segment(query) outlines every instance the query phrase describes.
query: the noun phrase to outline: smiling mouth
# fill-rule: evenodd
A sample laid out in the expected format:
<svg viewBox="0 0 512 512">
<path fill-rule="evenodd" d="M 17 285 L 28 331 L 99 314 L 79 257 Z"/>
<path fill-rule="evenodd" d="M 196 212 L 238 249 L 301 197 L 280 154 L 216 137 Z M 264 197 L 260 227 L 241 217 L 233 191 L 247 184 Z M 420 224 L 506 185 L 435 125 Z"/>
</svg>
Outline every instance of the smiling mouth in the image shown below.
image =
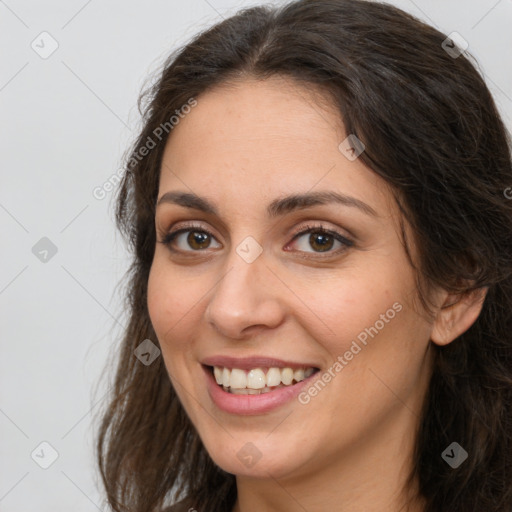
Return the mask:
<svg viewBox="0 0 512 512">
<path fill-rule="evenodd" d="M 261 367 L 246 370 L 235 368 L 232 369 L 220 366 L 206 366 L 214 378 L 217 384 L 226 392 L 231 394 L 246 395 L 256 395 L 268 393 L 274 390 L 286 387 L 291 387 L 317 373 L 320 369 L 313 367 L 307 367 L 295 369 L 287 367 L 282 368 L 278 367 L 263 368 Z"/>
</svg>

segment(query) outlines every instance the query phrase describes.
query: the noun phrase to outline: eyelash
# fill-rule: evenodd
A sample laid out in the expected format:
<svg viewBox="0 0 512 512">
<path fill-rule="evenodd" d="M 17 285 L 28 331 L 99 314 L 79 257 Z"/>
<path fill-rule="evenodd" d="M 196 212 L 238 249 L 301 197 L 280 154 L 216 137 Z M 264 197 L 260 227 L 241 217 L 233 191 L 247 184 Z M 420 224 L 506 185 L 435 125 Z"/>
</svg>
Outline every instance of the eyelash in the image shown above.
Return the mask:
<svg viewBox="0 0 512 512">
<path fill-rule="evenodd" d="M 340 253 L 353 246 L 355 243 L 350 240 L 336 231 L 326 228 L 321 224 L 316 226 L 306 225 L 299 231 L 293 235 L 292 242 L 294 241 L 303 235 L 310 233 L 314 233 L 331 236 L 337 241 L 341 243 L 344 247 L 334 251 L 326 251 L 325 253 L 312 251 L 298 251 L 318 255 L 314 257 L 329 257 Z M 215 235 L 205 228 L 199 225 L 192 224 L 170 233 L 166 234 L 160 242 L 167 247 L 173 252 L 177 253 L 190 252 L 198 253 L 203 251 L 201 250 L 185 251 L 174 249 L 171 245 L 177 237 L 178 235 L 192 231 L 206 234 L 215 239 Z"/>
</svg>

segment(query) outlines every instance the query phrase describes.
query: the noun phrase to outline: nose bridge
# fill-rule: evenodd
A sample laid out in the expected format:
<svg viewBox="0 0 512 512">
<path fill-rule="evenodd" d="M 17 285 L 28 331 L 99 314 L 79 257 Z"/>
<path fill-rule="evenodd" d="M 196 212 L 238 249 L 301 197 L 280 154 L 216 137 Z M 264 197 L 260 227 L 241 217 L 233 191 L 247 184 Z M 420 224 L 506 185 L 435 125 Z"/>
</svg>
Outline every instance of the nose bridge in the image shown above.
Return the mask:
<svg viewBox="0 0 512 512">
<path fill-rule="evenodd" d="M 270 283 L 270 278 L 272 274 L 268 269 L 266 259 L 260 248 L 256 247 L 254 241 L 246 239 L 239 244 L 233 247 L 226 264 L 226 271 L 213 290 L 205 313 L 207 321 L 226 336 L 234 338 L 239 337 L 246 328 L 254 325 L 274 327 L 281 321 L 282 315 L 281 307 L 276 292 L 275 283 Z"/>
</svg>

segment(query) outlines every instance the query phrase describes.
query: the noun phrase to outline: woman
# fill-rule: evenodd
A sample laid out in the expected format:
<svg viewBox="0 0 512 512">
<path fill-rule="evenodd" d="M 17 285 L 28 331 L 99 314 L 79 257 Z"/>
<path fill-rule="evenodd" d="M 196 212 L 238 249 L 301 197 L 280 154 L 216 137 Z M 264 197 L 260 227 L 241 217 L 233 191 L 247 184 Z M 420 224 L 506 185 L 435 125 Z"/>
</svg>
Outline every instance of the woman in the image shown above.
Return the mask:
<svg viewBox="0 0 512 512">
<path fill-rule="evenodd" d="M 390 5 L 350 0 L 302 0 L 277 8 L 251 8 L 204 32 L 168 60 L 144 110 L 144 126 L 130 156 L 118 200 L 118 221 L 135 251 L 129 291 L 130 318 L 119 359 L 115 388 L 98 437 L 99 462 L 110 505 L 116 511 L 154 511 L 180 501 L 169 510 L 236 512 L 308 510 L 444 512 L 510 512 L 512 505 L 512 205 L 503 192 L 512 182 L 510 142 L 489 91 L 471 63 L 446 36 Z"/>
</svg>

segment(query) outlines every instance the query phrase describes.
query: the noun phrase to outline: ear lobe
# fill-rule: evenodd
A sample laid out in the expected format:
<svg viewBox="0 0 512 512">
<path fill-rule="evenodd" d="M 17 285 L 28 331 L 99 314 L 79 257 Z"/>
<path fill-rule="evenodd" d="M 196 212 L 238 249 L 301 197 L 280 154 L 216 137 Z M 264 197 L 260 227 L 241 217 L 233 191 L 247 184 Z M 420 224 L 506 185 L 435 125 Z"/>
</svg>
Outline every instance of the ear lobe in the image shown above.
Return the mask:
<svg viewBox="0 0 512 512">
<path fill-rule="evenodd" d="M 443 346 L 450 343 L 470 328 L 476 320 L 481 312 L 485 297 L 487 293 L 487 288 L 482 288 L 462 295 L 451 294 L 447 296 L 443 305 L 439 310 L 435 319 L 430 337 L 432 341 L 438 345 Z"/>
</svg>

